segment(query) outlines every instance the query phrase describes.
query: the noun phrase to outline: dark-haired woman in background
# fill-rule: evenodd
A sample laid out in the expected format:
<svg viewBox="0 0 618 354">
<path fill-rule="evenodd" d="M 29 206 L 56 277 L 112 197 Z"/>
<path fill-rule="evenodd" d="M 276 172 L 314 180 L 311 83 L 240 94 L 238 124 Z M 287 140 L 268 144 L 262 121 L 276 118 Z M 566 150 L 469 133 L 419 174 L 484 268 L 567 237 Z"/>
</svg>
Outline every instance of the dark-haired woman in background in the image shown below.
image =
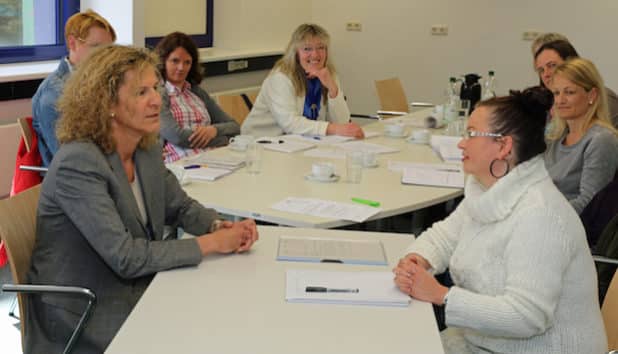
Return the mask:
<svg viewBox="0 0 618 354">
<path fill-rule="evenodd" d="M 541 45 L 534 54 L 534 66 L 542 85 L 549 89 L 551 88 L 550 82 L 556 68 L 566 60 L 579 57 L 577 52 L 570 42 L 563 40 L 555 40 Z M 608 116 L 614 127 L 618 128 L 618 96 L 615 92 L 608 88 L 604 87 L 608 102 L 609 116 Z"/>
<path fill-rule="evenodd" d="M 595 269 L 581 222 L 574 211 L 553 183 L 545 167 L 542 155 L 546 147 L 544 139 L 544 120 L 553 99 L 547 90 L 537 87 L 479 103 L 470 118 L 466 136 L 459 144 L 463 151 L 463 168 L 469 175 L 465 189 L 465 199 L 452 214 L 423 233 L 407 250 L 406 255 L 394 270 L 396 284 L 404 292 L 417 299 L 445 306 L 445 321 L 449 327 L 441 333 L 446 353 L 600 353 L 606 351 L 607 343 L 597 297 Z M 448 266 L 455 285 L 449 288 L 438 283 L 431 273 L 442 273 Z"/>
<path fill-rule="evenodd" d="M 554 97 L 554 121 L 549 136 L 549 146 L 545 154 L 545 162 L 550 175 L 557 186 L 573 206 L 579 215 L 598 191 L 608 184 L 613 178 L 618 166 L 618 140 L 615 129 L 608 120 L 607 98 L 602 79 L 593 63 L 583 58 L 573 58 L 556 67 L 550 84 Z"/>
<path fill-rule="evenodd" d="M 163 103 L 161 111 L 161 129 L 160 134 L 165 143 L 164 148 L 164 154 L 166 162 L 172 162 L 184 157 L 199 153 L 201 149 L 227 145 L 229 138 L 240 133 L 240 125 L 226 114 L 204 90 L 199 85 L 202 80 L 199 63 L 199 56 L 197 47 L 189 36 L 180 32 L 174 32 L 164 37 L 157 45 L 155 50 L 160 58 L 159 70 L 165 81 L 165 89 L 162 95 Z"/>
</svg>

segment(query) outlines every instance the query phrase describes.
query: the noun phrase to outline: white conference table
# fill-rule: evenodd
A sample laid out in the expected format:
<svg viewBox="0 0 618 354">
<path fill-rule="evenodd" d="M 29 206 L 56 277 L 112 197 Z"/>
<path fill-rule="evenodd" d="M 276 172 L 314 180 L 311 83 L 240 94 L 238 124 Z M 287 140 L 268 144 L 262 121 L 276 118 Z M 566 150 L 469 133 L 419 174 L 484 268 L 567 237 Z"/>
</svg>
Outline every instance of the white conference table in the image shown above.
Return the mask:
<svg viewBox="0 0 618 354">
<path fill-rule="evenodd" d="M 262 168 L 260 174 L 248 174 L 244 167 L 214 182 L 194 181 L 185 186 L 186 193 L 206 206 L 216 209 L 219 213 L 264 221 L 276 224 L 296 227 L 331 228 L 354 224 L 354 221 L 305 215 L 271 209 L 270 206 L 288 197 L 313 198 L 350 203 L 353 197 L 379 201 L 382 211 L 368 220 L 376 220 L 417 210 L 456 198 L 464 193 L 461 189 L 405 185 L 401 184 L 401 173 L 390 171 L 388 167 L 388 160 L 429 163 L 443 162 L 428 146 L 410 143 L 403 138 L 395 138 L 380 136 L 364 140 L 369 143 L 379 144 L 399 148 L 399 152 L 378 155 L 379 166 L 375 168 L 364 168 L 361 183 L 353 184 L 346 181 L 344 159 L 330 159 L 305 156 L 304 151 L 293 153 L 284 153 L 264 150 Z M 329 161 L 335 165 L 336 173 L 342 177 L 336 183 L 322 183 L 307 180 L 303 177 L 311 172 L 311 165 L 319 161 Z M 363 126 L 366 131 L 383 132 L 385 124 L 393 120 L 383 120 Z M 208 152 L 214 154 L 244 156 L 243 152 L 236 152 L 227 147 Z M 429 112 L 424 110 L 408 115 L 412 118 L 423 119 Z M 420 128 L 406 127 L 407 133 Z"/>
<path fill-rule="evenodd" d="M 248 254 L 207 257 L 199 266 L 162 272 L 156 276 L 108 348 L 106 352 L 122 354 L 193 353 L 311 354 L 348 353 L 355 354 L 444 353 L 431 304 L 413 300 L 408 307 L 387 307 L 321 304 L 289 303 L 285 302 L 285 270 L 291 269 L 337 270 L 342 271 L 390 271 L 413 239 L 411 235 L 338 230 L 325 230 L 264 226 L 259 226 L 260 239 Z M 322 263 L 276 262 L 278 239 L 281 235 L 382 240 L 390 266 L 369 266 Z"/>
</svg>

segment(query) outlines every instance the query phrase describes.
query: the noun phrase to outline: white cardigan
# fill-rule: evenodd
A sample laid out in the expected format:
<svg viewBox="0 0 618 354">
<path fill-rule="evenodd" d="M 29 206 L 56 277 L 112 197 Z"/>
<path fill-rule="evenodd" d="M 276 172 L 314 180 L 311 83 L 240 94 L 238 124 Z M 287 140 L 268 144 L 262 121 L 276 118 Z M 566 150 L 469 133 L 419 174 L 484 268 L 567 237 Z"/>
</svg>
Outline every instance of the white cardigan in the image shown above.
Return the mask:
<svg viewBox="0 0 618 354">
<path fill-rule="evenodd" d="M 241 127 L 241 133 L 256 136 L 276 136 L 284 134 L 326 135 L 326 130 L 329 122 L 338 123 L 347 123 L 350 119 L 350 113 L 339 81 L 335 78 L 339 89 L 337 97 L 328 99 L 326 105 L 323 99 L 317 121 L 309 120 L 302 115 L 304 106 L 305 97 L 297 97 L 292 82 L 287 76 L 279 71 L 273 71 L 263 82 L 260 92 L 252 109 Z"/>
<path fill-rule="evenodd" d="M 419 253 L 427 259 L 437 273 L 443 272 L 448 265 L 455 285 L 451 289 L 445 311 L 448 328 L 441 335 L 447 353 L 489 352 L 512 353 L 602 353 L 606 351 L 607 341 L 598 303 L 596 271 L 579 217 L 549 177 L 542 158 L 538 156 L 519 165 L 487 190 L 471 175 L 465 189 L 465 198 L 453 214 L 424 232 L 406 251 Z"/>
</svg>

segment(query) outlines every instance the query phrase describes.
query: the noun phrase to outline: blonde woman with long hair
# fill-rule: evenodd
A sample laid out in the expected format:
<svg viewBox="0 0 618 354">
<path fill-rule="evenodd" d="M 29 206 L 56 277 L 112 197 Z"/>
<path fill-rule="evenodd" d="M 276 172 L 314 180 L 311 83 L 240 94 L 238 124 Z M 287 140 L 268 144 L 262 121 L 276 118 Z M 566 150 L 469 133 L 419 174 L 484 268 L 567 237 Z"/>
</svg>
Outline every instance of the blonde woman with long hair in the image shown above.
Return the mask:
<svg viewBox="0 0 618 354">
<path fill-rule="evenodd" d="M 550 84 L 554 97 L 553 111 L 555 115 L 552 129 L 549 135 L 549 145 L 545 155 L 545 162 L 550 175 L 556 185 L 579 214 L 598 191 L 611 181 L 618 167 L 618 143 L 617 132 L 609 121 L 607 97 L 602 78 L 594 64 L 589 60 L 581 58 L 573 58 L 563 63 L 556 68 Z"/>
<path fill-rule="evenodd" d="M 360 138 L 364 137 L 362 129 L 356 124 L 350 122 L 350 114 L 329 53 L 330 36 L 322 27 L 314 24 L 303 24 L 295 30 L 285 52 L 284 56 L 280 59 L 264 82 L 252 110 L 241 127 L 242 134 L 250 134 L 256 136 L 275 136 L 285 134 L 331 135 L 331 134 L 349 136 Z"/>
</svg>

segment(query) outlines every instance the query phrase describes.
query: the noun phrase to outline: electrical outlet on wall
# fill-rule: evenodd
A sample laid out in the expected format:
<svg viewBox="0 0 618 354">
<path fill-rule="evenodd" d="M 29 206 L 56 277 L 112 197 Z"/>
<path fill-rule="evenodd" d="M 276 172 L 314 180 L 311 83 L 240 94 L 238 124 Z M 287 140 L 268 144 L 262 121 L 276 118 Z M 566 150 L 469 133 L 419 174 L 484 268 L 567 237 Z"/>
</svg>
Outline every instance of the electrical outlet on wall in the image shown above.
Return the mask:
<svg viewBox="0 0 618 354">
<path fill-rule="evenodd" d="M 522 36 L 522 40 L 527 41 L 532 41 L 536 39 L 541 33 L 540 31 L 532 30 L 527 30 L 523 32 Z"/>
<path fill-rule="evenodd" d="M 346 30 L 349 31 L 362 31 L 362 24 L 359 22 L 347 22 L 346 25 Z"/>
<path fill-rule="evenodd" d="M 448 25 L 444 25 L 439 24 L 435 25 L 432 25 L 431 28 L 431 34 L 434 35 L 440 35 L 444 36 L 448 35 Z"/>
</svg>

